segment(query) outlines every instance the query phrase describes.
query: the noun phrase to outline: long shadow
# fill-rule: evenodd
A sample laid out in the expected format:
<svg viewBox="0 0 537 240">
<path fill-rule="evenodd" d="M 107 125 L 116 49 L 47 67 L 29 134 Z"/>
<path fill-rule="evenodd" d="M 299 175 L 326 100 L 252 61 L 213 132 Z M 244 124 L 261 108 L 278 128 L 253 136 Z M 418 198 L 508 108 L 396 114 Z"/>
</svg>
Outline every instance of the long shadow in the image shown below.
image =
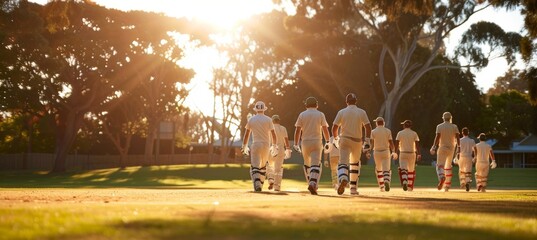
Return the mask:
<svg viewBox="0 0 537 240">
<path fill-rule="evenodd" d="M 118 229 L 124 236 L 143 236 L 148 239 L 446 239 L 450 240 L 455 239 L 533 239 L 537 237 L 535 233 L 508 232 L 500 229 L 493 231 L 489 229 L 479 229 L 463 225 L 455 227 L 443 226 L 436 224 L 407 222 L 383 220 L 379 221 L 359 220 L 366 218 L 349 215 L 337 215 L 322 219 L 311 219 L 307 217 L 303 219 L 274 219 L 262 215 L 246 213 L 226 213 L 224 217 L 218 217 L 214 210 L 203 215 L 186 220 L 180 219 L 147 219 L 132 221 L 124 223 L 119 221 L 115 223 L 111 223 L 114 229 Z M 60 237 L 70 238 L 69 234 Z"/>
</svg>

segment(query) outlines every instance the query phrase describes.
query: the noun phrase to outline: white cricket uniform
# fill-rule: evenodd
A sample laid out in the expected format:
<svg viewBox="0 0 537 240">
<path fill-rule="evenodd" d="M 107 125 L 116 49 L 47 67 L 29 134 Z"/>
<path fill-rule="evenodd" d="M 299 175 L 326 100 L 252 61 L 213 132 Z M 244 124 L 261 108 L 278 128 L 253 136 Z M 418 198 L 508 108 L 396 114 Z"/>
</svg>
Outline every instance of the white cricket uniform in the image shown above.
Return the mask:
<svg viewBox="0 0 537 240">
<path fill-rule="evenodd" d="M 420 141 L 417 133 L 409 128 L 406 128 L 398 132 L 396 136 L 396 140 L 399 141 L 399 152 L 400 152 L 399 156 L 400 168 L 402 169 L 406 169 L 411 172 L 415 170 L 416 155 L 416 151 L 417 151 L 415 143 Z"/>
<path fill-rule="evenodd" d="M 267 116 L 262 113 L 258 113 L 251 117 L 246 124 L 245 128 L 251 131 L 252 137 L 251 154 L 251 175 L 253 181 L 259 180 L 262 185 L 264 181 L 265 169 L 265 165 L 269 159 L 270 155 L 269 150 L 270 146 L 271 130 L 273 130 L 274 126 L 271 118 Z"/>
<path fill-rule="evenodd" d="M 309 108 L 298 115 L 298 118 L 295 124 L 295 127 L 301 127 L 301 145 L 304 162 L 304 171 L 307 183 L 317 187 L 321 172 L 321 157 L 323 149 L 322 140 L 322 131 L 323 127 L 329 127 L 324 114 L 315 108 Z"/>
<path fill-rule="evenodd" d="M 461 186 L 471 181 L 472 167 L 472 156 L 473 148 L 476 144 L 475 141 L 467 136 L 464 136 L 464 137 L 460 139 L 460 153 L 458 161 L 459 169 L 459 178 Z"/>
<path fill-rule="evenodd" d="M 349 105 L 345 108 L 340 110 L 335 117 L 333 124 L 339 126 L 339 132 L 340 138 L 339 142 L 340 148 L 340 155 L 339 164 L 345 166 L 349 166 L 350 187 L 356 189 L 359 180 L 361 164 L 360 159 L 362 152 L 362 136 L 363 138 L 362 128 L 370 122 L 366 113 L 364 110 L 359 108 L 355 105 Z M 338 172 L 340 182 L 344 179 L 346 174 L 344 171 Z"/>
<path fill-rule="evenodd" d="M 271 156 L 269 159 L 269 163 L 267 167 L 267 175 L 269 182 L 274 183 L 274 190 L 280 190 L 283 173 L 283 165 L 285 154 L 285 142 L 288 137 L 288 133 L 285 127 L 279 124 L 274 124 L 274 129 L 276 134 L 277 140 L 278 151 L 278 155 L 274 157 Z"/>
<path fill-rule="evenodd" d="M 480 142 L 475 146 L 476 150 L 476 182 L 478 187 L 481 186 L 486 187 L 487 185 L 489 171 L 489 167 L 490 159 L 489 159 L 492 148 L 490 145 L 485 142 Z"/>
<path fill-rule="evenodd" d="M 324 114 L 315 108 L 308 108 L 308 109 L 299 114 L 299 116 L 295 124 L 295 127 L 300 127 L 302 132 L 301 138 L 302 140 L 301 144 L 304 161 L 304 165 L 310 166 L 313 165 L 320 165 L 321 156 L 323 148 L 322 141 L 322 127 L 329 127 Z"/>
<path fill-rule="evenodd" d="M 457 125 L 453 124 L 449 122 L 444 122 L 436 126 L 436 134 L 440 133 L 439 146 L 437 153 L 437 166 L 444 166 L 444 168 L 451 168 L 451 164 L 453 157 L 454 151 L 457 143 L 456 139 L 459 133 Z"/>
<path fill-rule="evenodd" d="M 380 188 L 384 188 L 384 182 L 387 181 L 389 182 L 391 179 L 390 168 L 391 170 L 390 161 L 390 141 L 392 141 L 392 135 L 391 130 L 381 125 L 372 130 L 371 135 L 371 140 L 373 140 L 373 155 L 374 157 L 376 174 L 378 183 Z"/>
<path fill-rule="evenodd" d="M 454 152 L 457 142 L 455 141 L 459 138 L 458 135 L 459 134 L 458 127 L 454 124 L 446 121 L 438 125 L 435 132 L 440 134 L 439 145 L 437 152 L 437 174 L 440 182 L 444 179 L 443 187 L 447 190 L 451 187 L 452 179 L 452 161 L 454 156 Z"/>
<path fill-rule="evenodd" d="M 400 154 L 399 155 L 399 175 L 402 186 L 406 180 L 408 185 L 411 192 L 414 186 L 416 175 L 415 167 L 417 154 L 416 143 L 420 141 L 417 133 L 409 128 L 406 128 L 398 132 L 396 136 L 399 146 L 398 146 Z"/>
</svg>

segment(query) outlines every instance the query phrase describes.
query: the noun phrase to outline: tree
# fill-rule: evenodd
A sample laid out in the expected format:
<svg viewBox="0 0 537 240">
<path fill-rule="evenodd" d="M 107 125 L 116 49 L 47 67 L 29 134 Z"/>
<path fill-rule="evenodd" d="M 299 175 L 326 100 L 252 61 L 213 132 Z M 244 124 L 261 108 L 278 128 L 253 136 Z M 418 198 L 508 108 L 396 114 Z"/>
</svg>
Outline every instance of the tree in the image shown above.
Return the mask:
<svg viewBox="0 0 537 240">
<path fill-rule="evenodd" d="M 19 69 L 25 70 L 25 81 L 3 80 L 6 84 L 2 83 L 2 98 L 11 92 L 20 93 L 17 88 L 28 90 L 36 100 L 28 101 L 41 107 L 31 107 L 55 115 L 56 143 L 54 172 L 65 171 L 65 158 L 76 138 L 77 133 L 86 118 L 93 114 L 106 111 L 103 107 L 115 99 L 145 83 L 155 100 L 153 103 L 166 109 L 177 108 L 177 96 L 182 97 L 186 95 L 183 90 L 178 90 L 176 83 L 189 81 L 192 73 L 178 67 L 176 63 L 181 54 L 172 33 L 184 30 L 193 30 L 185 22 L 155 14 L 136 12 L 126 13 L 97 6 L 86 1 L 51 1 L 44 7 L 34 4 L 29 4 L 29 9 L 42 19 L 46 19 L 46 25 L 38 24 L 41 36 L 45 38 L 48 45 L 39 47 L 22 44 L 29 39 L 15 38 L 3 38 L 15 42 L 5 46 L 13 52 L 12 65 L 7 65 L 8 76 L 17 76 Z M 169 92 L 153 91 L 156 89 L 169 89 Z M 20 23 L 25 23 L 26 18 L 19 18 Z M 167 96 L 159 100 L 159 94 Z"/>
<path fill-rule="evenodd" d="M 417 82 L 426 73 L 437 69 L 456 68 L 461 66 L 445 63 L 433 64 L 434 59 L 443 51 L 443 40 L 455 29 L 459 27 L 464 23 L 474 14 L 489 6 L 478 1 L 425 1 L 421 2 L 407 1 L 342 1 L 351 21 L 362 21 L 382 45 L 382 49 L 379 62 L 379 79 L 383 90 L 384 102 L 378 115 L 384 116 L 388 124 L 392 124 L 394 114 L 402 98 Z M 483 53 L 474 43 L 486 43 L 495 48 L 491 48 L 509 61 L 513 60 L 514 49 L 518 49 L 518 44 L 515 40 L 521 37 L 515 33 L 505 33 L 496 29 L 493 24 L 483 22 L 472 26 L 463 39 L 463 45 L 457 53 L 470 59 L 469 66 L 480 67 L 486 66 L 488 54 Z M 425 59 L 415 57 L 416 50 L 421 47 L 428 49 L 429 53 Z M 395 73 L 394 80 L 386 79 L 384 73 L 386 69 L 393 67 Z M 387 65 L 386 60 L 390 61 L 392 65 Z"/>
<path fill-rule="evenodd" d="M 505 144 L 511 141 L 528 135 L 531 133 L 535 133 L 536 128 L 535 123 L 537 119 L 537 107 L 530 105 L 528 95 L 515 90 L 511 90 L 507 92 L 497 95 L 490 96 L 489 100 L 489 104 L 486 109 L 484 121 L 487 121 L 481 125 L 490 127 L 491 128 L 484 127 L 482 132 L 489 132 L 491 136 L 498 139 Z"/>
</svg>

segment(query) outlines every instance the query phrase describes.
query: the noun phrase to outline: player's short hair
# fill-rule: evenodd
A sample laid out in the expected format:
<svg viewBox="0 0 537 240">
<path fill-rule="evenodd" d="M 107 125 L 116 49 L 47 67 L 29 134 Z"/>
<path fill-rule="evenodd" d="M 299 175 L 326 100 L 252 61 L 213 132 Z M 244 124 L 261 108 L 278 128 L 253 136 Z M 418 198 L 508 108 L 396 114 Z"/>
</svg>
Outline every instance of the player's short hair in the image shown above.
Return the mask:
<svg viewBox="0 0 537 240">
<path fill-rule="evenodd" d="M 468 136 L 469 134 L 469 129 L 466 127 L 465 126 L 462 130 L 462 134 L 465 136 Z"/>
<path fill-rule="evenodd" d="M 318 107 L 318 102 L 316 98 L 314 97 L 308 97 L 305 101 L 305 106 L 308 108 L 314 107 Z"/>
<path fill-rule="evenodd" d="M 481 141 L 486 141 L 487 139 L 486 134 L 485 133 L 481 133 L 478 135 L 478 139 Z"/>
<path fill-rule="evenodd" d="M 278 123 L 280 122 L 280 119 L 279 115 L 273 115 L 272 118 L 273 122 Z"/>
<path fill-rule="evenodd" d="M 406 120 L 400 123 L 402 124 L 404 128 L 408 128 L 412 127 L 412 123 L 413 124 L 411 120 Z"/>
<path fill-rule="evenodd" d="M 356 104 L 357 102 L 357 98 L 356 94 L 352 93 L 349 93 L 346 97 L 346 103 L 349 104 Z"/>
</svg>

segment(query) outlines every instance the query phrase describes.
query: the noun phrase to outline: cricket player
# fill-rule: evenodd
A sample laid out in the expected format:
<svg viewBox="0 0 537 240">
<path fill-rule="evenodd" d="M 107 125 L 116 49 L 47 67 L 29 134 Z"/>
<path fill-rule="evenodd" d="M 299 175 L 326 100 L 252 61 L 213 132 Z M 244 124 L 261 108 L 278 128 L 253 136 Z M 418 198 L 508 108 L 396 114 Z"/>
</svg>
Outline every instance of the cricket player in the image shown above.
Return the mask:
<svg viewBox="0 0 537 240">
<path fill-rule="evenodd" d="M 457 163 L 459 166 L 459 176 L 460 184 L 461 188 L 465 188 L 467 192 L 470 190 L 470 184 L 472 181 L 472 176 L 473 154 L 474 148 L 476 144 L 474 140 L 469 137 L 469 129 L 465 127 L 461 130 L 463 136 L 460 140 L 460 152 L 457 158 Z"/>
<path fill-rule="evenodd" d="M 494 169 L 497 165 L 495 159 L 492 148 L 489 144 L 486 143 L 486 134 L 482 133 L 478 135 L 479 143 L 474 146 L 474 150 L 476 157 L 476 171 L 475 175 L 478 192 L 486 192 L 489 170 L 489 156 L 492 161 L 490 164 L 490 168 Z"/>
<path fill-rule="evenodd" d="M 458 127 L 452 123 L 452 115 L 448 112 L 444 112 L 442 118 L 444 122 L 436 126 L 436 134 L 433 145 L 430 151 L 431 155 L 437 154 L 436 170 L 439 181 L 437 188 L 439 190 L 443 189 L 447 192 L 451 186 L 452 174 L 452 163 L 455 147 L 457 155 L 460 151 L 460 143 Z"/>
<path fill-rule="evenodd" d="M 338 179 L 339 185 L 337 191 L 339 195 L 343 194 L 346 186 L 350 182 L 350 191 L 351 195 L 359 195 L 357 189 L 360 173 L 361 164 L 360 159 L 362 152 L 362 147 L 365 153 L 370 150 L 370 146 L 371 126 L 367 114 L 364 110 L 357 107 L 357 96 L 353 93 L 349 93 L 346 97 L 346 101 L 347 107 L 340 110 L 337 114 L 333 123 L 332 130 L 332 136 L 335 136 L 331 141 L 339 142 L 340 158 L 338 166 Z M 362 127 L 365 129 L 365 140 L 363 137 Z"/>
<path fill-rule="evenodd" d="M 385 127 L 385 123 L 383 117 L 377 117 L 374 121 L 376 124 L 376 128 L 372 130 L 371 135 L 371 142 L 375 163 L 375 167 L 377 179 L 381 192 L 388 191 L 390 190 L 391 172 L 391 157 L 397 160 L 397 155 L 395 152 L 392 136 L 391 130 Z"/>
<path fill-rule="evenodd" d="M 257 101 L 253 110 L 257 113 L 250 118 L 245 126 L 246 130 L 244 134 L 242 147 L 241 151 L 246 155 L 250 155 L 250 150 L 248 146 L 250 133 L 253 134 L 251 149 L 251 162 L 250 174 L 253 184 L 255 192 L 261 192 L 265 178 L 266 170 L 266 164 L 269 160 L 271 154 L 274 156 L 278 151 L 278 142 L 271 118 L 265 115 L 264 113 L 267 109 L 263 101 Z M 272 146 L 270 145 L 271 141 L 272 136 Z"/>
<path fill-rule="evenodd" d="M 402 186 L 404 191 L 413 191 L 416 175 L 415 166 L 417 161 L 421 161 L 421 156 L 419 144 L 419 137 L 417 133 L 411 129 L 412 125 L 412 120 L 406 120 L 401 123 L 404 129 L 398 132 L 396 139 L 395 147 L 398 152 L 399 162 L 399 173 Z"/>
<path fill-rule="evenodd" d="M 295 150 L 302 153 L 304 161 L 304 171 L 308 184 L 308 189 L 312 195 L 317 195 L 318 183 L 321 172 L 321 155 L 323 151 L 323 145 L 322 141 L 324 135 L 324 139 L 328 145 L 329 137 L 328 124 L 324 114 L 318 110 L 318 102 L 316 98 L 312 97 L 308 97 L 305 102 L 306 110 L 300 113 L 295 124 L 294 145 Z M 301 141 L 300 145 L 297 144 Z"/>
<path fill-rule="evenodd" d="M 290 158 L 290 151 L 291 151 L 288 138 L 288 132 L 284 126 L 280 125 L 280 119 L 279 115 L 272 115 L 272 121 L 274 125 L 274 130 L 276 134 L 278 150 L 278 155 L 269 157 L 269 162 L 267 166 L 267 175 L 269 183 L 268 190 L 280 191 L 283 174 L 283 165 L 284 159 Z"/>
</svg>

